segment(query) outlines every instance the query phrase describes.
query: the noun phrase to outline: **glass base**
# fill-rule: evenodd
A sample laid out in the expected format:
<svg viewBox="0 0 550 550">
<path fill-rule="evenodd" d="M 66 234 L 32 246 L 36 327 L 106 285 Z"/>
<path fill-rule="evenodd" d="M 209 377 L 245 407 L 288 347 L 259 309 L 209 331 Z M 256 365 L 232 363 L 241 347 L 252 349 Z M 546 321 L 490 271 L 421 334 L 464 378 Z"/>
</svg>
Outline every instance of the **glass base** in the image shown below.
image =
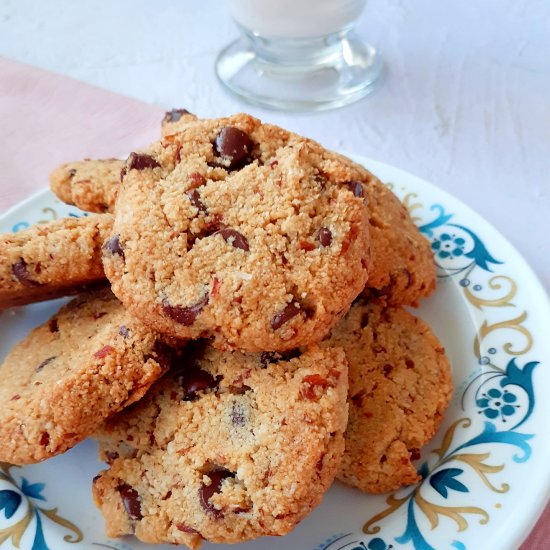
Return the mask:
<svg viewBox="0 0 550 550">
<path fill-rule="evenodd" d="M 220 81 L 229 91 L 252 104 L 276 110 L 291 111 L 310 111 L 332 109 L 352 103 L 372 92 L 378 83 L 383 72 L 383 63 L 373 47 L 363 41 L 352 31 L 311 40 L 270 40 L 246 33 L 239 39 L 229 45 L 220 53 L 216 62 L 216 72 Z"/>
</svg>

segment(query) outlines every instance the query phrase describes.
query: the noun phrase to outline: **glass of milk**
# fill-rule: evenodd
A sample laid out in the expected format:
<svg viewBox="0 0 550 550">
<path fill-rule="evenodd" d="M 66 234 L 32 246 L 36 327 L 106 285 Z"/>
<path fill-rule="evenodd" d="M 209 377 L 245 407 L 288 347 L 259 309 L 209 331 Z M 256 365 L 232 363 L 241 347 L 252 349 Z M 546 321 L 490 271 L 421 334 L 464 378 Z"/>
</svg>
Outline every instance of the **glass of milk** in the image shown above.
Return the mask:
<svg viewBox="0 0 550 550">
<path fill-rule="evenodd" d="M 374 48 L 357 36 L 353 29 L 356 20 L 364 9 L 366 0 L 229 0 L 232 15 L 241 31 L 241 37 L 223 50 L 216 61 L 216 70 L 219 80 L 228 90 L 251 103 L 265 107 L 287 111 L 321 110 L 342 106 L 357 100 L 371 92 L 382 74 L 382 63 Z"/>
</svg>

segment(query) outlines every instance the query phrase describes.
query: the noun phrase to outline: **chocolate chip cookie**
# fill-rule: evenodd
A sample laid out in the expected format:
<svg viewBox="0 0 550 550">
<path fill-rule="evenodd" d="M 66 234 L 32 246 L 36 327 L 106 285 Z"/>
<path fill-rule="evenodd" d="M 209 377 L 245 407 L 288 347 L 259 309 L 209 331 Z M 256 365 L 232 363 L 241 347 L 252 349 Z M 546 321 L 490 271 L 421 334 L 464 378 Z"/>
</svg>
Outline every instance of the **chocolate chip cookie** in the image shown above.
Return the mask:
<svg viewBox="0 0 550 550">
<path fill-rule="evenodd" d="M 161 136 L 165 137 L 171 135 L 175 134 L 184 130 L 190 122 L 196 121 L 197 117 L 186 109 L 180 109 L 173 109 L 170 111 L 166 112 L 161 124 Z"/>
<path fill-rule="evenodd" d="M 98 160 L 86 159 L 81 161 L 64 164 L 53 171 L 50 176 L 50 187 L 60 200 L 68 204 L 74 205 L 85 211 L 99 213 L 112 211 L 120 183 L 120 175 L 123 165 L 123 161 L 118 159 L 102 159 Z"/>
<path fill-rule="evenodd" d="M 342 348 L 321 349 L 312 348 L 303 352 L 248 354 L 237 352 L 221 352 L 198 341 L 173 362 L 170 372 L 152 387 L 142 401 L 108 421 L 98 436 L 102 456 L 110 465 L 94 479 L 93 496 L 104 516 L 108 535 L 114 537 L 132 533 L 144 542 L 184 544 L 193 549 L 198 548 L 203 541 L 235 543 L 266 535 L 285 535 L 317 505 L 334 478 L 343 450 L 343 433 L 346 423 L 347 362 Z"/>
<path fill-rule="evenodd" d="M 132 313 L 160 332 L 178 338 L 214 337 L 216 347 L 249 351 L 282 351 L 318 341 L 345 312 L 367 281 L 369 254 L 368 219 L 363 197 L 356 194 L 358 171 L 316 143 L 244 114 L 226 118 L 188 122 L 185 131 L 166 137 L 143 152 L 130 154 L 123 171 L 124 176 L 115 211 L 115 223 L 105 250 L 104 266 L 114 292 Z"/>
<path fill-rule="evenodd" d="M 108 289 L 78 296 L 47 322 L 34 330 L 11 351 L 0 368 L 1 381 L 0 388 L 0 461 L 15 464 L 24 464 L 38 462 L 66 451 L 97 429 L 106 418 L 131 403 L 141 398 L 150 385 L 162 374 L 166 366 L 163 350 L 156 342 L 156 336 L 126 313 L 119 302 Z"/>
<path fill-rule="evenodd" d="M 321 346 L 343 346 L 349 361 L 349 422 L 345 436 L 346 448 L 338 475 L 341 481 L 370 493 L 383 493 L 419 481 L 420 477 L 412 461 L 419 456 L 417 451 L 432 438 L 439 426 L 452 394 L 451 369 L 443 347 L 427 325 L 401 308 L 384 307 L 373 303 L 359 302 L 354 304 L 345 319 L 333 329 L 331 337 L 323 342 Z"/>
<path fill-rule="evenodd" d="M 112 218 L 108 215 L 97 215 L 80 218 L 66 218 L 43 224 L 38 224 L 20 232 L 0 235 L 0 309 L 50 299 L 80 291 L 85 286 L 105 280 L 101 257 L 101 249 L 104 238 L 112 226 Z"/>
<path fill-rule="evenodd" d="M 419 300 L 434 292 L 436 285 L 436 273 L 432 250 L 428 239 L 421 234 L 406 208 L 390 190 L 372 175 L 364 184 L 369 199 L 372 267 L 364 295 L 395 306 L 402 305 L 418 306 Z"/>
<path fill-rule="evenodd" d="M 341 159 L 361 172 L 360 180 L 362 184 L 362 190 L 357 186 L 357 193 L 363 193 L 367 200 L 369 212 L 369 227 L 371 243 L 371 260 L 368 281 L 363 294 L 366 298 L 373 298 L 380 302 L 395 306 L 404 305 L 417 306 L 420 299 L 429 296 L 436 288 L 436 273 L 434 259 L 429 241 L 418 229 L 406 208 L 392 191 L 375 176 L 363 167 L 343 156 L 338 155 Z"/>
</svg>

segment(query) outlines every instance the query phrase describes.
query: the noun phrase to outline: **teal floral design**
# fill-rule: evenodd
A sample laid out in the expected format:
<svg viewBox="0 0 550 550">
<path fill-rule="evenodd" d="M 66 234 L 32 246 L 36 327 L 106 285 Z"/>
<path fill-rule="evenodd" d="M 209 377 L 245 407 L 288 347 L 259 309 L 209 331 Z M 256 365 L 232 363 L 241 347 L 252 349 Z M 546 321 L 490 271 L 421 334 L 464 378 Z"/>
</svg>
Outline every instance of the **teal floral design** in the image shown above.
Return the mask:
<svg viewBox="0 0 550 550">
<path fill-rule="evenodd" d="M 455 236 L 455 234 L 443 233 L 437 238 L 433 240 L 431 246 L 436 256 L 442 259 L 450 258 L 451 259 L 462 256 L 464 253 L 464 246 L 466 242 L 464 238 Z"/>
<path fill-rule="evenodd" d="M 52 208 L 48 207 L 43 209 L 43 213 L 46 217 L 45 219 L 37 221 L 38 224 L 47 223 L 58 219 L 58 212 Z M 32 224 L 28 221 L 20 221 L 12 226 L 12 232 L 15 233 L 29 228 Z M 74 212 L 70 212 L 65 216 L 68 217 L 77 218 L 89 216 L 87 212 L 76 211 Z"/>
<path fill-rule="evenodd" d="M 437 212 L 437 217 L 431 221 L 419 226 L 420 231 L 430 239 L 433 252 L 439 271 L 439 278 L 446 278 L 470 270 L 476 266 L 486 271 L 492 271 L 491 265 L 501 264 L 502 262 L 493 257 L 476 233 L 464 226 L 449 222 L 455 215 L 447 213 L 442 205 L 434 203 L 429 210 Z"/>
<path fill-rule="evenodd" d="M 10 539 L 14 547 L 19 548 L 21 539 L 28 531 L 33 532 L 33 539 L 32 550 L 54 550 L 46 542 L 43 524 L 45 517 L 70 532 L 63 537 L 66 543 L 77 543 L 83 541 L 83 535 L 80 529 L 70 521 L 57 514 L 57 508 L 49 509 L 43 508 L 37 501 L 45 502 L 46 500 L 42 493 L 45 487 L 45 483 L 31 483 L 25 477 L 21 477 L 20 486 L 10 470 L 15 466 L 0 463 L 0 511 L 4 512 L 5 520 L 12 520 L 4 527 L 5 522 L 1 522 L 0 531 L 0 544 Z M 19 519 L 13 518 L 22 506 L 23 516 L 19 515 Z"/>
<path fill-rule="evenodd" d="M 466 417 L 457 420 L 442 436 L 441 446 L 418 469 L 422 481 L 416 485 L 386 498 L 388 507 L 368 520 L 362 531 L 371 537 L 381 531 L 379 524 L 387 517 L 393 516 L 392 525 L 402 520 L 402 531 L 392 538 L 397 547 L 412 545 L 416 550 L 436 550 L 437 546 L 430 542 L 430 530 L 425 527 L 427 520 L 433 532 L 438 526 L 441 518 L 445 517 L 456 523 L 458 533 L 468 528 L 468 516 L 478 516 L 480 525 L 489 522 L 489 512 L 462 498 L 473 491 L 470 485 L 473 474 L 483 482 L 474 488 L 485 487 L 498 494 L 507 492 L 510 487 L 505 483 L 494 485 L 489 475 L 502 471 L 506 465 L 493 463 L 490 451 L 498 444 L 517 449 L 511 460 L 521 465 L 530 459 L 532 451 L 530 442 L 534 435 L 520 431 L 520 427 L 529 419 L 536 405 L 532 377 L 538 362 L 529 361 L 521 366 L 515 356 L 502 369 L 495 364 L 497 349 L 492 347 L 486 351 L 491 357 L 481 354 L 481 341 L 500 326 L 523 334 L 529 344 L 517 356 L 530 350 L 530 334 L 521 324 L 525 318 L 524 314 L 503 322 L 490 324 L 483 323 L 474 346 L 481 372 L 464 389 L 461 398 L 462 410 L 477 410 L 483 421 Z M 442 205 L 434 204 L 429 210 L 436 214 L 435 218 L 419 225 L 420 231 L 430 239 L 439 278 L 455 278 L 472 305 L 482 311 L 484 307 L 516 307 L 510 302 L 515 293 L 515 283 L 511 282 L 509 292 L 499 299 L 484 298 L 479 292 L 484 288 L 473 275 L 485 272 L 490 273 L 503 262 L 491 254 L 479 236 L 467 227 L 453 222 L 454 214 L 446 212 Z M 380 550 L 388 546 L 384 539 L 365 538 L 348 545 L 322 547 L 337 550 L 344 547 L 356 550 L 370 550 L 369 544 L 380 545 Z M 488 287 L 497 289 L 506 278 L 501 275 L 489 279 Z M 451 540 L 448 545 L 458 550 L 468 550 L 463 540 Z M 510 344 L 504 344 L 504 351 L 511 350 Z M 384 530 L 385 538 L 390 535 Z"/>
<path fill-rule="evenodd" d="M 504 422 L 506 422 L 506 418 L 515 414 L 516 410 L 519 406 L 514 404 L 517 400 L 517 396 L 507 390 L 502 391 L 496 388 L 491 388 L 485 393 L 483 393 L 481 398 L 476 401 L 477 406 L 481 408 L 481 412 L 489 419 L 495 419 L 500 416 Z"/>
<path fill-rule="evenodd" d="M 447 468 L 434 473 L 429 480 L 430 484 L 443 498 L 447 498 L 449 489 L 461 492 L 468 492 L 468 488 L 456 478 L 463 474 L 465 470 L 458 468 Z"/>
<path fill-rule="evenodd" d="M 328 539 L 322 544 L 316 547 L 315 550 L 390 550 L 395 547 L 391 544 L 387 544 L 381 537 L 374 537 L 367 541 L 363 541 L 357 540 L 356 536 L 352 533 L 334 535 Z"/>
</svg>

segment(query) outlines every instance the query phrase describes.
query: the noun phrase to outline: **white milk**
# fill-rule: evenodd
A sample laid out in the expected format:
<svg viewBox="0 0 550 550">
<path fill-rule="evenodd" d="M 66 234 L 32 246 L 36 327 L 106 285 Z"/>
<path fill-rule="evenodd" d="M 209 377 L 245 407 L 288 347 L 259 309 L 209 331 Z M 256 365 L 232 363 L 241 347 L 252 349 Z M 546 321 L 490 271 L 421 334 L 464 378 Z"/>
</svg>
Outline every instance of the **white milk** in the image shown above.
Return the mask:
<svg viewBox="0 0 550 550">
<path fill-rule="evenodd" d="M 229 0 L 233 17 L 241 25 L 247 29 L 264 37 L 301 38 L 321 36 L 337 32 L 355 21 L 365 6 L 366 0 Z"/>
</svg>

